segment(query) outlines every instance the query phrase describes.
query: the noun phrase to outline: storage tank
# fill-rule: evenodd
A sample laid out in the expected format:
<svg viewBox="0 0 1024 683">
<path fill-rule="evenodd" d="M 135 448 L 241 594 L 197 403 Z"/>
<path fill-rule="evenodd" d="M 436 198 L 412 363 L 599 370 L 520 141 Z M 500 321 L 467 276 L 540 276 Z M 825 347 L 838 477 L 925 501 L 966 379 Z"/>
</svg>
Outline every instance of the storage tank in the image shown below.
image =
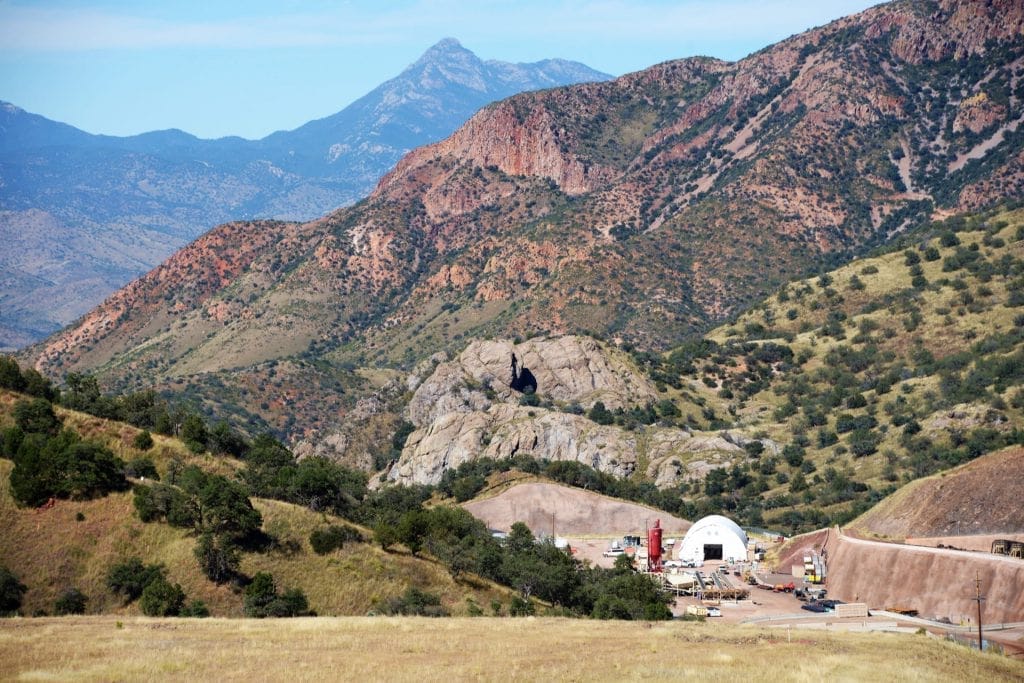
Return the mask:
<svg viewBox="0 0 1024 683">
<path fill-rule="evenodd" d="M 649 563 L 648 561 L 649 570 L 653 572 L 660 572 L 662 568 L 662 530 L 660 526 L 660 519 L 656 521 L 654 526 L 648 530 L 648 547 Z"/>
</svg>

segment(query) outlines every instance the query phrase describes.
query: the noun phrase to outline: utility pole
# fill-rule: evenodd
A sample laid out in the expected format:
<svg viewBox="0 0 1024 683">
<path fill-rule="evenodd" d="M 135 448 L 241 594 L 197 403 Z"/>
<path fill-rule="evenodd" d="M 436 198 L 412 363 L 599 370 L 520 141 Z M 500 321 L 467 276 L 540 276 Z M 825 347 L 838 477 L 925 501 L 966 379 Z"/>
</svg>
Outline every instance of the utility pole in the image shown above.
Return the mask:
<svg viewBox="0 0 1024 683">
<path fill-rule="evenodd" d="M 979 652 L 983 651 L 981 604 L 985 599 L 981 594 L 980 589 L 981 582 L 980 579 L 980 575 L 976 572 L 976 597 L 972 600 L 977 602 L 978 640 Z"/>
</svg>

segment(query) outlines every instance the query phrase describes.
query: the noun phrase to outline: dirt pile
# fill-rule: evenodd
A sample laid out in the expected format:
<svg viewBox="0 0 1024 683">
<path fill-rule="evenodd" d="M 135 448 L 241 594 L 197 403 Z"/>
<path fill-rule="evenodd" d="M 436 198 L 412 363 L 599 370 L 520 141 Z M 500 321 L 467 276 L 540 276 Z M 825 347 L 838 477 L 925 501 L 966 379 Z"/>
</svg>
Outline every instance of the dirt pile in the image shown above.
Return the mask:
<svg viewBox="0 0 1024 683">
<path fill-rule="evenodd" d="M 925 537 L 1012 533 L 1024 530 L 1024 479 L 1019 474 L 1024 471 L 1024 448 L 1013 447 L 984 456 L 953 470 L 912 482 L 884 500 L 852 523 L 849 528 L 856 532 L 902 540 L 908 537 Z"/>
<path fill-rule="evenodd" d="M 642 532 L 659 518 L 666 533 L 684 533 L 692 525 L 689 521 L 674 517 L 663 511 L 585 491 L 550 483 L 529 483 L 515 486 L 494 497 L 466 503 L 463 507 L 494 529 L 508 531 L 517 520 L 526 523 L 535 534 L 554 532 L 557 536 Z"/>
</svg>

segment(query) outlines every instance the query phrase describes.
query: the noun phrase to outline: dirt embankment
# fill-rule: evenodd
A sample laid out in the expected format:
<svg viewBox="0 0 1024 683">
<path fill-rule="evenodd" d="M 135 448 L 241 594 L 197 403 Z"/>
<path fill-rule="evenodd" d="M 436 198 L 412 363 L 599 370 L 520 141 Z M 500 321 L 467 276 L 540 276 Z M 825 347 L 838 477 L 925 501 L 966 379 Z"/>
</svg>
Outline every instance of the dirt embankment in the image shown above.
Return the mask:
<svg viewBox="0 0 1024 683">
<path fill-rule="evenodd" d="M 803 565 L 803 557 L 811 554 L 811 552 L 820 553 L 833 531 L 829 529 L 822 529 L 793 537 L 779 549 L 777 558 L 772 563 L 778 572 L 789 574 L 793 565 Z"/>
<path fill-rule="evenodd" d="M 948 618 L 955 623 L 976 623 L 975 579 L 980 577 L 982 594 L 985 598 L 982 617 L 984 623 L 1024 622 L 1024 560 L 971 552 L 870 541 L 838 534 L 833 530 L 828 542 L 828 586 L 829 596 L 851 602 L 866 602 L 871 608 L 904 607 L 915 609 L 925 618 Z"/>
<path fill-rule="evenodd" d="M 1019 533 L 1024 529 L 1024 472 L 1024 448 L 1012 447 L 982 457 L 955 469 L 910 483 L 881 502 L 852 523 L 850 529 L 864 534 L 903 540 L 908 537 L 939 537 L 969 535 Z M 954 539 L 952 545 L 960 547 Z"/>
<path fill-rule="evenodd" d="M 988 534 L 969 536 L 908 537 L 905 542 L 909 545 L 914 545 L 930 547 L 946 547 L 965 550 L 990 553 L 994 541 L 1004 539 L 1024 542 L 1024 532 L 1013 533 Z"/>
<path fill-rule="evenodd" d="M 557 536 L 604 534 L 620 534 L 642 532 L 660 518 L 662 528 L 668 533 L 683 534 L 692 524 L 688 521 L 659 510 L 586 491 L 549 483 L 530 483 L 515 486 L 494 497 L 466 503 L 462 506 L 493 529 L 508 531 L 516 521 L 522 521 L 536 534 L 554 532 Z"/>
</svg>

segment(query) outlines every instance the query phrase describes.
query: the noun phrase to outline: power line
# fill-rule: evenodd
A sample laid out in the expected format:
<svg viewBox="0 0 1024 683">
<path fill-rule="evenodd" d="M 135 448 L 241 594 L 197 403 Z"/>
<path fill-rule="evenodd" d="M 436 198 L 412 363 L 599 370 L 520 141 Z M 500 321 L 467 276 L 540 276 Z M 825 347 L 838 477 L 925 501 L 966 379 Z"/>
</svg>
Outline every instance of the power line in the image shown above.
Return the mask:
<svg viewBox="0 0 1024 683">
<path fill-rule="evenodd" d="M 971 599 L 977 603 L 978 641 L 979 652 L 983 651 L 982 622 L 982 617 L 981 604 L 985 599 L 981 594 L 980 586 L 981 586 L 980 574 L 976 572 L 976 578 L 975 582 L 976 586 L 976 596 Z"/>
</svg>

